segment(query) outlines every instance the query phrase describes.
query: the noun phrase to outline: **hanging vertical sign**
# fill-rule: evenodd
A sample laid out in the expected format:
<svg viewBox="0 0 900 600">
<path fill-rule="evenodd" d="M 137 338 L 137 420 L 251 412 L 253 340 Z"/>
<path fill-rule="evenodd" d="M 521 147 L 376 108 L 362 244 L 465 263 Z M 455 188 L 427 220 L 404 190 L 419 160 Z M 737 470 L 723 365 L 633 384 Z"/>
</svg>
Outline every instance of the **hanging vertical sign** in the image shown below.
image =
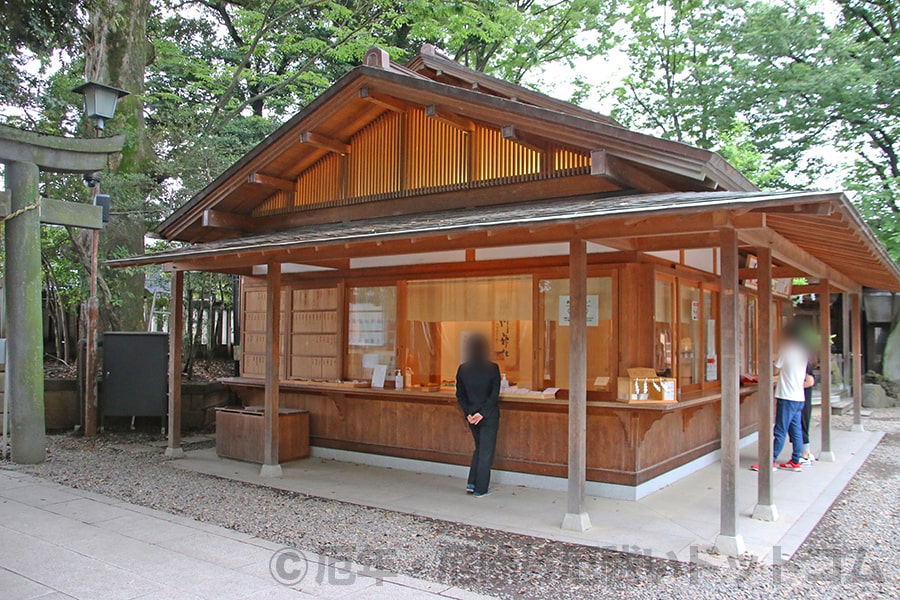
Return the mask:
<svg viewBox="0 0 900 600">
<path fill-rule="evenodd" d="M 587 326 L 592 327 L 599 326 L 599 295 L 587 295 L 586 299 L 587 303 Z M 570 297 L 567 295 L 561 295 L 559 299 L 559 317 L 558 321 L 560 326 L 570 326 Z"/>
</svg>

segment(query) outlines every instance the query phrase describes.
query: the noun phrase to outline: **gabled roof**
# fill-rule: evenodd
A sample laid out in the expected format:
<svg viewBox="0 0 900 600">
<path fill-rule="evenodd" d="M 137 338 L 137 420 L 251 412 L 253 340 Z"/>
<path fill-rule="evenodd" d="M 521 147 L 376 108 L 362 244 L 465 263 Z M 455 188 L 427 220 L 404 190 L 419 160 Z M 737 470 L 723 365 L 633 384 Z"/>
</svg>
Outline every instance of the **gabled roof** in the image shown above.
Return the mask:
<svg viewBox="0 0 900 600">
<path fill-rule="evenodd" d="M 619 124 L 611 117 L 581 107 L 575 104 L 557 99 L 522 86 L 505 81 L 467 67 L 438 53 L 431 44 L 423 44 L 419 54 L 406 65 L 408 71 L 425 76 L 429 79 L 457 87 L 462 87 L 483 93 L 587 119 L 614 125 Z"/>
<path fill-rule="evenodd" d="M 420 107 L 435 106 L 454 115 L 494 127 L 509 127 L 585 151 L 601 150 L 639 177 L 664 186 L 653 191 L 702 190 L 754 191 L 758 189 L 717 154 L 691 146 L 627 130 L 602 115 L 475 72 L 431 52 L 424 52 L 406 67 L 392 63 L 384 52 L 376 49 L 368 53 L 365 64 L 347 73 L 323 94 L 290 119 L 176 211 L 156 229 L 164 239 L 203 242 L 235 235 L 235 231 L 227 232 L 203 227 L 204 210 L 212 210 L 245 217 L 273 194 L 273 188 L 259 185 L 259 175 L 270 180 L 292 181 L 329 152 L 312 144 L 300 144 L 301 134 L 312 131 L 330 140 L 347 140 L 391 109 L 372 99 L 381 94 L 394 101 Z M 332 222 L 377 215 L 378 203 L 373 202 L 361 213 L 342 211 Z M 619 182 L 593 191 L 621 190 L 622 194 L 632 193 L 638 188 Z M 421 200 L 412 203 L 425 210 L 436 208 Z M 316 222 L 312 212 L 302 214 L 302 218 Z M 268 230 L 278 228 L 277 221 Z"/>
</svg>

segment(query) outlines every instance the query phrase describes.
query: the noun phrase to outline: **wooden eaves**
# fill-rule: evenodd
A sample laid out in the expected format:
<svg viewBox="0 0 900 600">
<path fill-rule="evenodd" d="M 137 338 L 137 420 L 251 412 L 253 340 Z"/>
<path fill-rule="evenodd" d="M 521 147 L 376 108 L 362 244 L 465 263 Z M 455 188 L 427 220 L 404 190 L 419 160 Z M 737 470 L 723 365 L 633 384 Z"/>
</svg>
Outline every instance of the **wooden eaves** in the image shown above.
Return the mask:
<svg viewBox="0 0 900 600">
<path fill-rule="evenodd" d="M 613 199 L 565 199 L 514 207 L 487 207 L 465 211 L 443 212 L 365 220 L 339 227 L 316 225 L 291 230 L 197 245 L 155 254 L 110 261 L 113 267 L 162 264 L 181 270 L 227 271 L 272 262 L 292 262 L 339 265 L 348 258 L 522 244 L 524 230 L 529 244 L 566 241 L 574 237 L 640 251 L 714 247 L 721 227 L 735 227 L 743 244 L 750 248 L 769 247 L 780 264 L 794 273 L 824 279 L 843 291 L 858 291 L 861 286 L 900 291 L 900 271 L 861 221 L 847 198 L 842 193 L 761 193 L 719 192 L 640 195 Z M 828 248 L 808 245 L 808 238 L 790 223 L 782 223 L 785 207 L 792 206 L 807 206 L 812 213 L 824 212 L 820 206 L 831 206 L 830 215 L 808 215 L 804 218 L 829 219 Z"/>
</svg>

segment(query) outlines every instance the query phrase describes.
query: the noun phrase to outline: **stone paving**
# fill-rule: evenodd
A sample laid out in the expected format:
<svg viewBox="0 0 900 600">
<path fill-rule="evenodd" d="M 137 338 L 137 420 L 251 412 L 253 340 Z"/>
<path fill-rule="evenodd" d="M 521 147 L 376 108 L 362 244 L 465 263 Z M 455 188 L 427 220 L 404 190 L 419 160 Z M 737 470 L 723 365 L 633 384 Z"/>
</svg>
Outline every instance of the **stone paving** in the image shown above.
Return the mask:
<svg viewBox="0 0 900 600">
<path fill-rule="evenodd" d="M 0 596 L 4 600 L 75 598 L 85 600 L 173 599 L 266 600 L 329 598 L 366 599 L 465 599 L 487 598 L 465 590 L 372 569 L 360 565 L 274 544 L 242 533 L 120 501 L 94 493 L 63 486 L 12 470 L 0 470 Z"/>
</svg>

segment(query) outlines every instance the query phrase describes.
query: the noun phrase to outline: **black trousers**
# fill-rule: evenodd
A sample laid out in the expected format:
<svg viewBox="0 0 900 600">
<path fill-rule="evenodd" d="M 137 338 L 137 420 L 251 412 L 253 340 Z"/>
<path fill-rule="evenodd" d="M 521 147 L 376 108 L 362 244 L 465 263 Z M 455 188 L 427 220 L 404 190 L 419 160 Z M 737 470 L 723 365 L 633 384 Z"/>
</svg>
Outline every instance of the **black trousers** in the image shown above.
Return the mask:
<svg viewBox="0 0 900 600">
<path fill-rule="evenodd" d="M 805 398 L 804 405 L 801 414 L 801 420 L 803 436 L 803 444 L 810 444 L 809 433 L 812 410 L 812 403 L 811 394 Z"/>
<path fill-rule="evenodd" d="M 475 444 L 468 480 L 468 485 L 474 485 L 475 493 L 483 494 L 488 491 L 490 483 L 491 469 L 494 457 L 499 426 L 499 418 L 485 418 L 477 425 L 469 425 Z"/>
</svg>

